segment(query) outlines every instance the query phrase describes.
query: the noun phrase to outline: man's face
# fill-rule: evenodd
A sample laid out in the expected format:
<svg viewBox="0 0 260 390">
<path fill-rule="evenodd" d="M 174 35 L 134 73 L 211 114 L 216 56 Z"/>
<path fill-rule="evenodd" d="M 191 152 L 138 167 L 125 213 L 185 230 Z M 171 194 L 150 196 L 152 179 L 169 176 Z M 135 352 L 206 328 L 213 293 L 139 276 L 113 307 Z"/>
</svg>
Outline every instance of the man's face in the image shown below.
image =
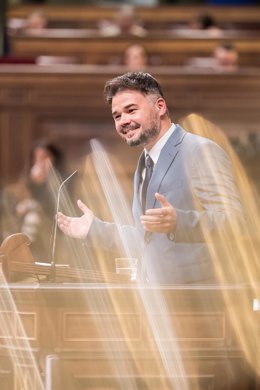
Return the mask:
<svg viewBox="0 0 260 390">
<path fill-rule="evenodd" d="M 160 101 L 164 100 L 161 98 L 157 98 L 153 95 L 142 95 L 139 91 L 125 90 L 117 93 L 112 100 L 112 113 L 115 123 L 116 130 L 122 139 L 130 146 L 135 146 L 142 145 L 147 147 L 151 143 L 153 144 L 160 132 L 161 126 L 161 116 Z"/>
</svg>

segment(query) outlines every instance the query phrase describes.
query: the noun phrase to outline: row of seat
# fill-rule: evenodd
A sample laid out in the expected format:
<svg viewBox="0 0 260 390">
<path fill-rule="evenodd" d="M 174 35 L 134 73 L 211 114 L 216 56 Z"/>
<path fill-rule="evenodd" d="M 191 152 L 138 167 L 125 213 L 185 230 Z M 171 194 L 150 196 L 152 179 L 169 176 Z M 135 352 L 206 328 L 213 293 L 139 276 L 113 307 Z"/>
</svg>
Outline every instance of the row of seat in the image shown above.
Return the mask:
<svg viewBox="0 0 260 390">
<path fill-rule="evenodd" d="M 143 22 L 144 26 L 150 29 L 167 28 L 177 24 L 188 23 L 193 20 L 199 15 L 206 14 L 210 14 L 221 27 L 228 28 L 232 27 L 240 29 L 243 28 L 251 29 L 260 28 L 259 7 L 255 6 L 242 7 L 236 6 L 209 6 L 205 5 L 187 6 L 175 5 L 168 6 L 164 5 L 159 7 L 143 7 L 139 6 L 135 7 L 135 11 L 138 18 Z M 98 21 L 103 20 L 112 20 L 118 9 L 118 6 L 96 6 L 86 5 L 82 6 L 76 5 L 47 5 L 41 6 L 52 27 L 65 27 L 69 28 L 74 27 L 90 27 L 97 26 Z M 30 5 L 21 5 L 13 6 L 8 9 L 7 15 L 8 19 L 13 18 L 26 18 L 35 9 L 35 5 Z"/>
<path fill-rule="evenodd" d="M 10 37 L 10 46 L 12 55 L 23 57 L 35 57 L 44 55 L 59 56 L 66 56 L 74 59 L 74 63 L 103 65 L 108 64 L 112 64 L 114 60 L 121 57 L 128 46 L 134 42 L 143 45 L 151 59 L 151 65 L 159 65 L 178 66 L 186 64 L 189 59 L 195 56 L 205 57 L 210 56 L 217 45 L 228 42 L 234 46 L 239 54 L 239 65 L 244 66 L 260 67 L 260 34 L 250 35 L 246 35 L 239 32 L 232 34 L 227 34 L 219 38 L 214 38 L 194 35 L 191 37 L 187 37 L 174 34 L 155 34 L 144 37 L 121 36 L 115 37 L 104 37 L 87 30 L 64 30 L 60 31 L 50 29 L 36 35 L 28 34 L 17 34 Z"/>
</svg>

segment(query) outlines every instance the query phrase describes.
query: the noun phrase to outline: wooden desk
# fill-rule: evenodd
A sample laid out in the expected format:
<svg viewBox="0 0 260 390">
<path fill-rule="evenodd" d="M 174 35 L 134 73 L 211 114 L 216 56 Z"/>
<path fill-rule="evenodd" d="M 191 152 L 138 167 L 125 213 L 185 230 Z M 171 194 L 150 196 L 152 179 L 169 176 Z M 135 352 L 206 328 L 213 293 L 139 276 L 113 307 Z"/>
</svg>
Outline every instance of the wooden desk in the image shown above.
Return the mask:
<svg viewBox="0 0 260 390">
<path fill-rule="evenodd" d="M 50 29 L 43 32 L 39 35 L 21 34 L 10 36 L 10 48 L 12 55 L 26 57 L 24 56 L 34 57 L 43 55 L 62 56 L 74 57 L 77 62 L 83 64 L 88 64 L 107 65 L 117 58 L 122 56 L 127 46 L 134 42 L 138 42 L 142 44 L 153 61 L 159 65 L 168 65 L 172 66 L 183 65 L 192 57 L 207 56 L 211 56 L 215 47 L 219 44 L 229 42 L 235 46 L 239 54 L 239 61 L 242 66 L 260 66 L 260 37 L 258 33 L 249 33 L 247 34 L 243 32 L 227 33 L 221 38 L 216 38 L 206 37 L 202 34 L 198 33 L 191 36 L 186 36 L 172 31 L 152 33 L 143 38 L 137 38 L 129 36 L 109 37 L 105 37 L 92 30 L 65 30 Z"/>
<path fill-rule="evenodd" d="M 45 384 L 46 390 L 102 389 L 119 389 L 125 382 L 124 389 L 134 382 L 137 389 L 173 389 L 172 385 L 182 378 L 194 389 L 252 390 L 252 373 L 237 342 L 230 318 L 230 307 L 224 303 L 223 294 L 229 297 L 233 304 L 239 306 L 242 294 L 248 294 L 247 289 L 234 286 L 216 287 L 187 287 L 183 286 L 154 288 L 117 285 L 87 284 L 45 284 L 39 285 L 13 284 L 5 285 L 1 284 L 0 289 L 1 302 L 0 313 L 1 328 L 0 336 L 1 356 L 9 361 L 9 367 L 13 375 L 12 386 L 7 390 L 21 390 L 21 382 L 34 384 L 32 388 L 41 388 L 40 380 L 37 376 L 37 367 L 45 372 Z M 166 361 L 169 369 L 165 365 Z"/>
</svg>

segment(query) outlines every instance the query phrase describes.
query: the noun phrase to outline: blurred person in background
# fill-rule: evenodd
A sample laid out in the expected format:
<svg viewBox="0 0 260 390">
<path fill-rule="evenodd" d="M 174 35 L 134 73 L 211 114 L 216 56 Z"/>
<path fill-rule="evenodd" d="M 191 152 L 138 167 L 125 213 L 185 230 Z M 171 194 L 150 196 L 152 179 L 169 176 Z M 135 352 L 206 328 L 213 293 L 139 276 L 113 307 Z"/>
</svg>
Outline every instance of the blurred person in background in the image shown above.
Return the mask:
<svg viewBox="0 0 260 390">
<path fill-rule="evenodd" d="M 30 157 L 29 166 L 25 168 L 18 181 L 10 185 L 3 189 L 3 232 L 4 238 L 12 234 L 21 232 L 26 234 L 32 243 L 30 248 L 35 259 L 42 261 L 48 261 L 50 256 L 50 246 L 58 187 L 63 173 L 63 158 L 59 149 L 54 145 L 46 141 L 42 140 L 37 142 L 33 145 Z"/>
<path fill-rule="evenodd" d="M 195 30 L 204 31 L 208 33 L 209 35 L 218 37 L 222 35 L 222 31 L 213 17 L 209 14 L 200 14 L 195 20 L 191 22 L 190 27 L 191 29 Z"/>
<path fill-rule="evenodd" d="M 213 55 L 215 62 L 215 68 L 220 70 L 229 71 L 234 71 L 238 69 L 238 57 L 239 59 L 238 53 L 235 47 L 231 44 L 221 44 L 215 48 Z"/>
<path fill-rule="evenodd" d="M 155 66 L 160 66 L 162 61 L 160 56 L 148 53 L 144 45 L 138 42 L 133 42 L 126 47 L 121 55 L 113 56 L 109 59 L 109 65 L 114 66 L 123 66 L 126 71 L 138 72 L 142 71 L 146 71 L 148 67 Z"/>
<path fill-rule="evenodd" d="M 29 15 L 27 19 L 24 27 L 26 31 L 31 31 L 35 32 L 39 31 L 39 32 L 47 28 L 48 23 L 47 18 L 43 11 L 39 10 L 35 10 Z"/>
<path fill-rule="evenodd" d="M 32 34 L 39 34 L 43 31 L 48 27 L 48 22 L 47 17 L 43 11 L 39 9 L 36 9 L 30 13 L 26 19 L 14 18 L 10 18 L 8 21 L 8 30 L 9 34 L 14 35 L 14 34 L 22 32 Z"/>
<path fill-rule="evenodd" d="M 214 17 L 209 14 L 200 14 L 197 16 L 184 26 L 181 26 L 177 28 L 178 34 L 180 34 L 186 36 L 200 36 L 214 38 L 218 38 L 223 36 L 223 31 L 217 23 L 214 18 Z"/>
<path fill-rule="evenodd" d="M 239 55 L 237 50 L 232 44 L 228 43 L 224 43 L 215 47 L 210 57 L 193 57 L 188 61 L 187 66 L 192 68 L 199 69 L 205 69 L 216 72 L 233 72 L 238 70 L 239 66 Z"/>
<path fill-rule="evenodd" d="M 133 35 L 134 36 L 143 37 L 147 35 L 147 31 L 143 27 L 141 23 L 136 15 L 134 6 L 129 5 L 124 5 L 118 9 L 115 15 L 114 21 L 107 21 L 105 20 L 100 23 L 99 28 L 101 34 L 105 36 Z"/>
<path fill-rule="evenodd" d="M 143 45 L 136 43 L 127 47 L 124 53 L 124 64 L 129 71 L 142 71 L 146 69 L 148 65 L 149 61 L 149 58 L 147 53 L 146 50 Z"/>
</svg>

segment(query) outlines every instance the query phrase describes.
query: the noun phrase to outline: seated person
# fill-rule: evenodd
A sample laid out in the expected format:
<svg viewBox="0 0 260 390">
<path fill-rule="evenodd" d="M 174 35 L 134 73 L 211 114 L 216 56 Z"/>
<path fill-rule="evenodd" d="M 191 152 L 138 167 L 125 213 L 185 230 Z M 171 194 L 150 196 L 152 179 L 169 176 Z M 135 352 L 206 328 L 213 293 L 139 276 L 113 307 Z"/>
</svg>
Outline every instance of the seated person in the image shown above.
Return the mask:
<svg viewBox="0 0 260 390">
<path fill-rule="evenodd" d="M 238 69 L 238 53 L 234 46 L 230 44 L 223 44 L 218 46 L 217 46 L 214 51 L 213 56 L 215 61 L 215 65 L 216 69 L 227 71 L 233 71 Z"/>
<path fill-rule="evenodd" d="M 238 52 L 232 44 L 225 43 L 227 44 L 221 44 L 216 47 L 213 52 L 211 57 L 193 57 L 188 61 L 187 66 L 196 69 L 206 69 L 215 71 L 226 72 L 232 72 L 238 70 L 238 58 L 239 60 Z"/>
<path fill-rule="evenodd" d="M 111 21 L 102 21 L 99 27 L 100 33 L 105 36 L 133 35 L 134 36 L 143 37 L 147 35 L 147 31 L 142 27 L 136 16 L 135 11 L 133 6 L 127 5 L 123 5 L 116 14 L 114 21 L 110 22 Z"/>
<path fill-rule="evenodd" d="M 200 14 L 195 20 L 191 22 L 190 27 L 191 29 L 205 32 L 209 35 L 213 37 L 217 37 L 222 35 L 222 31 L 218 25 L 217 24 L 215 20 L 211 15 L 207 14 Z"/>
<path fill-rule="evenodd" d="M 61 153 L 54 145 L 44 141 L 39 141 L 32 148 L 29 166 L 29 170 L 25 169 L 18 181 L 10 185 L 3 189 L 3 234 L 4 238 L 12 234 L 21 232 L 26 234 L 30 239 L 32 243 L 31 248 L 34 258 L 39 261 L 48 261 L 50 258 L 50 244 L 55 212 L 56 202 L 56 197 L 61 175 L 63 170 L 63 162 Z"/>
<path fill-rule="evenodd" d="M 46 16 L 44 12 L 38 9 L 36 9 L 29 14 L 27 18 L 23 19 L 19 18 L 10 18 L 7 23 L 8 31 L 9 35 L 15 35 L 16 33 L 23 32 L 33 34 L 38 34 L 45 30 L 46 29 L 48 25 L 48 21 Z"/>
<path fill-rule="evenodd" d="M 38 33 L 42 31 L 46 28 L 48 23 L 47 18 L 44 13 L 40 10 L 35 10 L 29 15 L 25 23 L 24 30 L 27 32 L 34 33 Z"/>
<path fill-rule="evenodd" d="M 148 65 L 149 60 L 148 55 L 144 47 L 140 44 L 136 43 L 131 45 L 127 47 L 124 53 L 124 61 L 123 63 L 129 71 L 142 71 L 146 69 Z"/>
<path fill-rule="evenodd" d="M 161 65 L 162 60 L 160 56 L 148 54 L 145 47 L 141 43 L 135 42 L 137 43 L 133 43 L 126 47 L 122 54 L 123 55 L 119 55 L 111 56 L 109 59 L 108 65 L 117 66 L 122 66 L 128 71 L 135 71 L 135 72 L 147 70 L 148 67 Z"/>
<path fill-rule="evenodd" d="M 181 26 L 177 28 L 177 30 L 178 34 L 186 36 L 192 36 L 197 35 L 205 37 L 217 38 L 222 36 L 223 35 L 223 31 L 218 25 L 212 16 L 208 14 L 200 14 L 198 16 L 185 26 Z"/>
</svg>

